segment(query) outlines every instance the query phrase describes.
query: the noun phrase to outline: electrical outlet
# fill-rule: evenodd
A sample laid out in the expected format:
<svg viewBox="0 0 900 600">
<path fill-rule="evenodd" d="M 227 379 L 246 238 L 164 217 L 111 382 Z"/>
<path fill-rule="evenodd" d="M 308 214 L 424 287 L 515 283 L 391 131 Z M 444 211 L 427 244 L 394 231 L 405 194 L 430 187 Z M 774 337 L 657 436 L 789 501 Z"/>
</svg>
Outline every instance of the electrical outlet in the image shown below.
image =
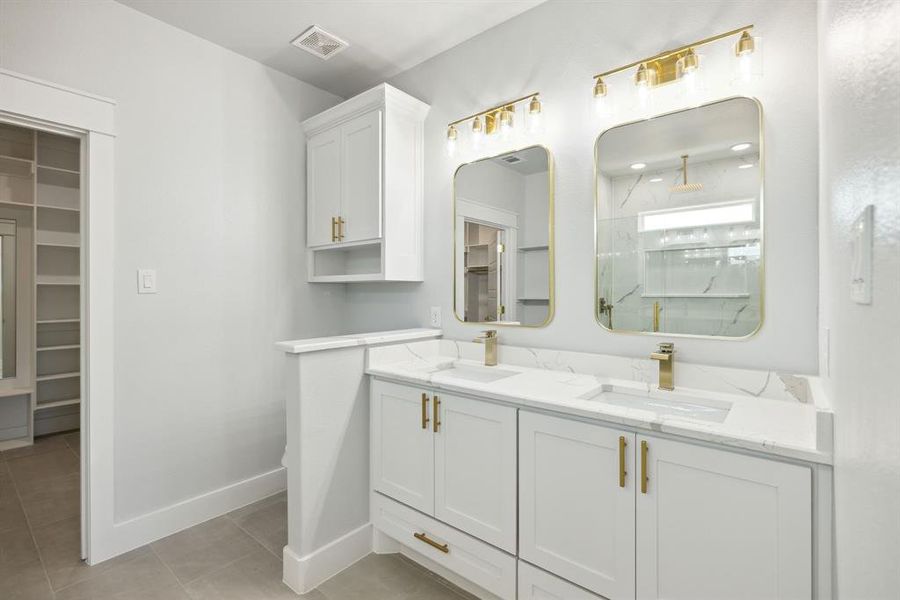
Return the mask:
<svg viewBox="0 0 900 600">
<path fill-rule="evenodd" d="M 436 328 L 440 328 L 442 323 L 441 308 L 440 306 L 432 306 L 430 309 L 430 326 Z"/>
</svg>

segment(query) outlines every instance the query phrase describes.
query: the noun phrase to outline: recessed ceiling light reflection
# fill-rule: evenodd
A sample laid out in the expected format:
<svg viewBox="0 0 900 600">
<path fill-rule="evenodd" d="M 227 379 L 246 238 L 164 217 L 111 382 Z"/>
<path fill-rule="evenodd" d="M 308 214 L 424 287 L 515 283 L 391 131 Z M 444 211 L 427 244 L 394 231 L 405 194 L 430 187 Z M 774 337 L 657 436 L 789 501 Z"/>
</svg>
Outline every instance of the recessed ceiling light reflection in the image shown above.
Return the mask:
<svg viewBox="0 0 900 600">
<path fill-rule="evenodd" d="M 751 168 L 755 165 L 754 164 L 748 163 L 747 164 L 743 164 L 738 166 L 739 169 L 746 169 Z"/>
<path fill-rule="evenodd" d="M 638 162 L 630 165 L 630 168 L 634 170 L 640 170 L 645 168 L 647 164 L 639 162 Z"/>
<path fill-rule="evenodd" d="M 732 152 L 733 151 L 741 151 L 750 148 L 751 144 L 749 143 L 740 143 L 731 147 Z"/>
<path fill-rule="evenodd" d="M 661 182 L 664 180 L 660 177 L 654 177 L 649 180 L 650 182 L 655 183 Z"/>
</svg>

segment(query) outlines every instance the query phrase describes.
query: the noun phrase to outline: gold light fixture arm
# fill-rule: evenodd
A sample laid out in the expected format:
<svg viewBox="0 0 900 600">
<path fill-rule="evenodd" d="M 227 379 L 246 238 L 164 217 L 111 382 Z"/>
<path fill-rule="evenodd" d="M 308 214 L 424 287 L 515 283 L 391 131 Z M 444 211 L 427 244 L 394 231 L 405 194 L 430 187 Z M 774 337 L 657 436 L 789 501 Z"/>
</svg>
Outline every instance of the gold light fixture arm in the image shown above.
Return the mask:
<svg viewBox="0 0 900 600">
<path fill-rule="evenodd" d="M 515 105 L 527 100 L 529 100 L 540 95 L 540 92 L 534 92 L 513 100 L 505 102 L 491 108 L 470 115 L 447 124 L 451 127 L 478 117 L 489 115 L 503 109 L 510 109 Z"/>
<path fill-rule="evenodd" d="M 702 39 L 698 41 L 665 51 L 650 57 L 644 58 L 620 67 L 597 74 L 592 78 L 597 79 L 609 76 L 638 66 L 646 63 L 650 63 L 661 60 L 716 41 L 752 30 L 754 26 L 752 24 Z"/>
</svg>

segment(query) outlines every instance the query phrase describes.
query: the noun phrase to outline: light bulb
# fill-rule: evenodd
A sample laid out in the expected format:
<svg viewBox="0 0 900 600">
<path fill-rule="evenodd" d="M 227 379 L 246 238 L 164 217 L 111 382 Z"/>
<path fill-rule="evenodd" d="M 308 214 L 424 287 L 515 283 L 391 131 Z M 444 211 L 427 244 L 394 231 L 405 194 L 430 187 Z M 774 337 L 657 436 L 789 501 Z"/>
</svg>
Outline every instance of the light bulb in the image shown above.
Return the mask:
<svg viewBox="0 0 900 600">
<path fill-rule="evenodd" d="M 450 125 L 447 131 L 447 153 L 449 157 L 455 156 L 457 147 L 457 143 L 458 133 L 456 128 L 454 125 Z"/>
<path fill-rule="evenodd" d="M 480 147 L 484 137 L 484 128 L 480 116 L 476 116 L 473 121 L 472 128 L 472 138 L 473 146 L 477 148 Z"/>
<path fill-rule="evenodd" d="M 682 91 L 685 101 L 690 104 L 696 104 L 700 102 L 703 89 L 703 75 L 701 69 L 701 57 L 695 53 L 694 49 L 688 49 L 687 53 L 678 60 L 676 64 L 676 77 L 680 80 L 682 87 Z"/>
<path fill-rule="evenodd" d="M 641 115 L 645 117 L 649 116 L 652 110 L 652 88 L 656 81 L 656 70 L 643 63 L 638 68 L 634 80 L 636 88 L 637 102 Z"/>
<path fill-rule="evenodd" d="M 500 121 L 499 129 L 502 138 L 508 138 L 513 128 L 513 113 L 510 107 L 504 107 L 500 112 L 499 123 Z"/>
<path fill-rule="evenodd" d="M 596 116 L 601 117 L 609 115 L 611 112 L 610 100 L 609 102 L 607 84 L 602 80 L 604 79 L 598 77 L 593 89 L 594 107 L 594 112 Z"/>
<path fill-rule="evenodd" d="M 735 62 L 733 78 L 733 83 L 741 85 L 747 84 L 762 74 L 761 62 L 762 56 L 762 41 L 760 37 L 751 36 L 748 31 L 744 31 L 734 46 Z"/>
<path fill-rule="evenodd" d="M 537 134 L 543 132 L 543 125 L 542 104 L 538 97 L 534 95 L 529 104 L 527 126 L 528 132 L 532 134 Z"/>
</svg>

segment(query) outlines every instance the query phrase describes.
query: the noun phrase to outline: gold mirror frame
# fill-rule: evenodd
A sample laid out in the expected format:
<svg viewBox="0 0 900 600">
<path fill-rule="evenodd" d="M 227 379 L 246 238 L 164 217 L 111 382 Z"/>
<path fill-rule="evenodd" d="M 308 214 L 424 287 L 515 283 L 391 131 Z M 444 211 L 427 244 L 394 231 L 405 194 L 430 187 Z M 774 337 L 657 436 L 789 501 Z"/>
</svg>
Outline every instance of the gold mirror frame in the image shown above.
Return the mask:
<svg viewBox="0 0 900 600">
<path fill-rule="evenodd" d="M 457 321 L 464 324 L 470 324 L 482 326 L 487 325 L 495 327 L 542 328 L 547 326 L 553 320 L 555 312 L 555 167 L 553 155 L 549 148 L 541 144 L 534 144 L 528 146 L 507 150 L 498 154 L 477 159 L 460 165 L 455 169 L 452 180 L 452 204 L 451 217 L 453 222 L 451 250 L 453 258 L 452 263 L 452 275 L 453 314 Z M 457 231 L 456 223 L 457 206 L 456 180 L 461 168 L 500 157 L 535 148 L 544 149 L 547 157 L 548 201 L 548 306 L 546 319 L 538 324 L 519 324 L 490 321 L 465 321 L 460 315 L 457 303 L 457 253 L 456 249 Z"/>
<path fill-rule="evenodd" d="M 746 96 L 733 96 L 700 105 L 659 114 L 647 119 L 639 119 L 615 125 L 604 130 L 597 137 L 594 144 L 593 184 L 594 188 L 594 292 L 593 311 L 596 322 L 606 331 L 619 334 L 705 339 L 724 341 L 745 341 L 759 333 L 765 320 L 765 263 L 766 259 L 765 244 L 766 235 L 764 222 L 765 210 L 764 190 L 765 186 L 765 154 L 763 106 L 757 98 Z M 598 152 L 600 140 L 606 133 L 619 128 L 727 102 L 734 100 L 750 100 L 756 105 L 758 114 L 759 146 L 759 188 L 760 257 L 759 278 L 760 299 L 759 310 L 759 321 L 754 330 L 743 336 L 719 336 L 703 334 L 673 333 L 609 328 L 603 321 L 600 302 L 601 293 L 599 243 L 598 236 L 598 224 L 600 213 L 600 173 L 598 167 Z"/>
</svg>

